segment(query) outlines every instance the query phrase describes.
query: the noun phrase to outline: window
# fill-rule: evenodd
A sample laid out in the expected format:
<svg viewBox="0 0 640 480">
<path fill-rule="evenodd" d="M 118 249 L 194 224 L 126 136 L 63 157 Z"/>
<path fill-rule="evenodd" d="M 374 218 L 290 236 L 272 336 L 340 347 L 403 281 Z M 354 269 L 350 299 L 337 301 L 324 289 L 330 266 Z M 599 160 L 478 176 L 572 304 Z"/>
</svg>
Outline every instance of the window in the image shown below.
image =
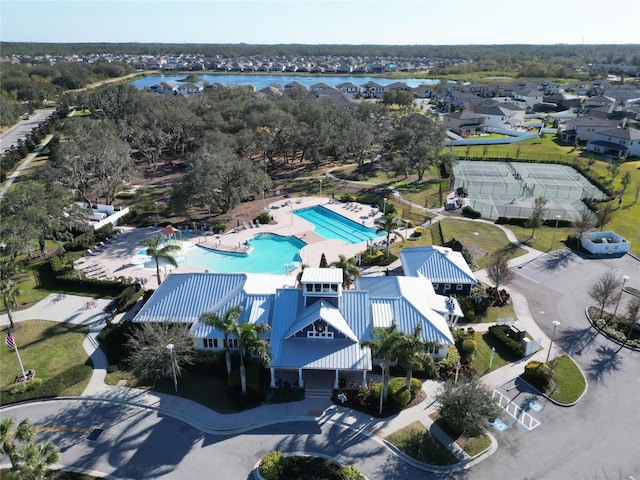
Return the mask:
<svg viewBox="0 0 640 480">
<path fill-rule="evenodd" d="M 463 290 L 463 285 L 459 284 L 456 286 L 456 290 Z"/>
<path fill-rule="evenodd" d="M 307 331 L 307 338 L 334 338 L 334 333 L 328 330 L 326 322 L 321 319 L 317 319 L 313 324 L 313 329 Z"/>
<path fill-rule="evenodd" d="M 237 348 L 237 339 L 233 338 L 229 338 L 231 339 L 228 339 L 228 348 L 232 349 Z M 227 348 L 227 340 L 223 340 L 224 346 L 224 348 Z"/>
<path fill-rule="evenodd" d="M 452 289 L 451 288 L 451 284 L 448 283 L 444 285 L 444 291 Z"/>
<path fill-rule="evenodd" d="M 204 339 L 203 340 L 203 347 L 206 348 L 218 348 L 218 339 L 216 338 L 206 338 Z"/>
</svg>

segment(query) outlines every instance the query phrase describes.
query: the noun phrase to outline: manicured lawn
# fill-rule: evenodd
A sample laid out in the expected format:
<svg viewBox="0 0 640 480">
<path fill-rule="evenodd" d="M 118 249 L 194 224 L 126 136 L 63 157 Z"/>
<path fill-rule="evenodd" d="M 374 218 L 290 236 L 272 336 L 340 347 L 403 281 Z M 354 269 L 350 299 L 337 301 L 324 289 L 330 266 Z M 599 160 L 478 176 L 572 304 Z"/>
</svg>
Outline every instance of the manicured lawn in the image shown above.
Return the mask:
<svg viewBox="0 0 640 480">
<path fill-rule="evenodd" d="M 31 320 L 18 323 L 13 333 L 25 369 L 36 369 L 36 379 L 44 380 L 42 384 L 34 390 L 17 395 L 12 395 L 4 391 L 0 403 L 5 404 L 45 396 L 56 396 L 63 395 L 76 396 L 80 395 L 88 383 L 92 370 L 88 357 L 81 345 L 90 328 L 86 326 L 40 320 Z M 14 384 L 15 377 L 21 370 L 14 350 L 4 347 L 0 349 L 0 363 L 2 367 L 0 374 L 0 380 L 3 390 L 7 389 Z"/>
<path fill-rule="evenodd" d="M 552 399 L 560 403 L 566 404 L 570 404 L 576 401 L 585 390 L 586 386 L 586 382 L 582 373 L 575 363 L 570 357 L 564 355 L 557 358 L 552 362 L 553 368 L 553 379 L 556 384 L 556 389 L 549 395 Z"/>
<path fill-rule="evenodd" d="M 548 226 L 544 226 L 535 230 L 534 236 L 532 236 L 532 229 L 513 225 L 506 225 L 516 236 L 520 242 L 538 250 L 545 252 L 551 249 L 552 240 L 554 240 L 553 245 L 553 250 L 563 249 L 564 245 L 560 242 L 573 233 L 573 229 L 566 227 L 558 227 L 555 236 L 555 241 L 553 238 L 553 234 L 555 227 Z"/>
<path fill-rule="evenodd" d="M 502 348 L 500 343 L 490 334 L 487 332 L 476 332 L 474 336 L 477 346 L 476 353 L 473 362 L 473 368 L 478 375 L 483 375 L 497 369 L 510 363 L 510 356 L 507 356 L 507 352 Z M 496 351 L 493 357 L 493 361 L 490 369 L 489 366 L 491 359 L 491 347 L 495 347 Z"/>
<path fill-rule="evenodd" d="M 415 422 L 393 433 L 384 439 L 388 441 L 401 451 L 411 457 L 421 462 L 432 465 L 452 465 L 458 463 L 457 459 L 450 451 L 431 435 L 429 431 L 419 422 Z"/>
</svg>

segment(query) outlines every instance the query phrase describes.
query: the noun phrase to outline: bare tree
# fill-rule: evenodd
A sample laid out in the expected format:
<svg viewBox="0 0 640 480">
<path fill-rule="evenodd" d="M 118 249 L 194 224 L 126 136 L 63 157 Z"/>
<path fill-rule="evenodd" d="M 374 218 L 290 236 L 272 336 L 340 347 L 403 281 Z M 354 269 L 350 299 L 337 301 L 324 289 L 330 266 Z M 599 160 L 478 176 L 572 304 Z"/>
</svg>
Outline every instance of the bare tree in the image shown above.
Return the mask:
<svg viewBox="0 0 640 480">
<path fill-rule="evenodd" d="M 600 228 L 600 231 L 602 231 L 605 225 L 611 221 L 612 217 L 612 207 L 610 203 L 607 203 L 602 209 L 598 210 L 597 215 L 596 213 L 597 219 L 597 223 Z"/>
<path fill-rule="evenodd" d="M 534 206 L 530 216 L 527 222 L 527 226 L 532 229 L 531 237 L 533 238 L 536 229 L 542 225 L 545 213 L 546 213 L 548 200 L 543 197 L 537 197 L 534 201 Z"/>
<path fill-rule="evenodd" d="M 640 181 L 639 181 L 635 184 L 634 199 L 634 205 L 636 202 L 637 204 L 638 198 L 640 195 Z"/>
<path fill-rule="evenodd" d="M 597 219 L 595 215 L 590 211 L 584 208 L 580 213 L 578 217 L 573 222 L 574 231 L 579 238 L 582 238 L 585 233 L 589 232 L 597 223 Z"/>
<path fill-rule="evenodd" d="M 598 278 L 594 284 L 589 288 L 588 293 L 591 298 L 596 301 L 600 309 L 599 317 L 602 318 L 604 310 L 607 306 L 611 305 L 617 301 L 618 297 L 621 293 L 621 280 L 612 272 L 606 272 Z"/>
<path fill-rule="evenodd" d="M 501 302 L 502 300 L 499 289 L 500 287 L 509 283 L 513 279 L 514 273 L 509 269 L 507 258 L 504 254 L 497 253 L 492 255 L 490 258 L 486 268 L 487 274 L 489 278 L 494 284 L 500 300 Z"/>
<path fill-rule="evenodd" d="M 636 323 L 640 321 L 640 297 L 633 296 L 633 297 L 629 302 L 627 306 L 627 310 L 625 320 L 628 324 L 628 332 L 626 336 L 629 340 L 632 331 Z"/>
</svg>

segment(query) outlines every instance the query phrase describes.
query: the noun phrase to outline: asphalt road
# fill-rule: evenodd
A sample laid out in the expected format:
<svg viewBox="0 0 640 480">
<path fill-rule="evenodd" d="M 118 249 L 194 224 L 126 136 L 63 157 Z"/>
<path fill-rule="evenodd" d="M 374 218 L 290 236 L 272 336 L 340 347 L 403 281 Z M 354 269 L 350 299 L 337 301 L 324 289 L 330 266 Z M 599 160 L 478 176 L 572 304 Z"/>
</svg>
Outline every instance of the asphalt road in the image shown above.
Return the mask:
<svg viewBox="0 0 640 480">
<path fill-rule="evenodd" d="M 29 133 L 43 122 L 48 117 L 55 112 L 55 108 L 47 108 L 34 111 L 28 120 L 22 120 L 9 130 L 0 136 L 0 152 L 4 152 L 17 143 L 19 139 L 24 139 L 27 135 Z"/>
</svg>

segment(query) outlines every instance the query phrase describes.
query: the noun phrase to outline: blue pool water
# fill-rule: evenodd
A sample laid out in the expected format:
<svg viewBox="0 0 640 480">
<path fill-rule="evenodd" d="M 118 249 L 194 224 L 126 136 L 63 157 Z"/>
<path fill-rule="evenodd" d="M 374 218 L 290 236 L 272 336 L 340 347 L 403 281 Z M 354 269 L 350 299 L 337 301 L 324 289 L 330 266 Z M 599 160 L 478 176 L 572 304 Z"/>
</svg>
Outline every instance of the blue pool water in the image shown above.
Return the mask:
<svg viewBox="0 0 640 480">
<path fill-rule="evenodd" d="M 213 273 L 256 273 L 287 274 L 287 266 L 292 267 L 300 262 L 299 250 L 307 244 L 296 237 L 286 237 L 269 233 L 265 233 L 254 236 L 248 240 L 251 250 L 250 254 L 231 252 L 219 252 L 204 247 L 196 246 L 185 250 L 183 258 L 178 259 L 180 266 L 198 267 L 206 269 Z M 145 263 L 145 268 L 156 268 L 153 260 Z"/>
<path fill-rule="evenodd" d="M 384 233 L 377 234 L 375 228 L 368 228 L 330 210 L 321 206 L 315 206 L 307 208 L 292 211 L 294 214 L 308 221 L 314 225 L 314 232 L 327 239 L 336 239 L 344 241 L 349 244 L 355 244 L 382 237 Z"/>
</svg>

